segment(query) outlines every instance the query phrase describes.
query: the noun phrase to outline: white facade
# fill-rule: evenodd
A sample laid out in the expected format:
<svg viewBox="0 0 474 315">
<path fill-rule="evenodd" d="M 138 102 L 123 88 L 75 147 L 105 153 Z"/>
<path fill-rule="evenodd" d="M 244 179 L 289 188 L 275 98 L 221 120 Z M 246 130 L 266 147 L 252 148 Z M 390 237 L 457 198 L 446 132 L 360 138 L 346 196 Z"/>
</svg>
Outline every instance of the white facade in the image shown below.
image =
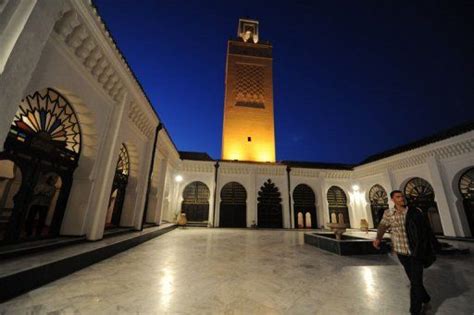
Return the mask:
<svg viewBox="0 0 474 315">
<path fill-rule="evenodd" d="M 471 236 L 458 186 L 459 178 L 465 171 L 474 166 L 474 130 L 459 135 L 370 163 L 358 166 L 351 170 L 335 170 L 292 167 L 290 173 L 290 193 L 299 184 L 305 184 L 311 187 L 316 196 L 317 221 L 319 226 L 323 226 L 330 221 L 328 208 L 327 193 L 331 186 L 337 186 L 343 189 L 348 199 L 348 209 L 352 227 L 359 228 L 361 219 L 367 219 L 371 227 L 373 223 L 368 193 L 371 187 L 376 184 L 381 185 L 387 193 L 396 189 L 403 190 L 407 182 L 412 178 L 419 177 L 429 182 L 433 188 L 444 235 L 449 236 Z M 291 216 L 293 205 L 289 203 L 287 174 L 285 165 L 262 163 L 228 162 L 223 161 L 219 162 L 217 181 L 216 208 L 212 207 L 213 203 L 215 161 L 194 161 L 184 160 L 177 172 L 184 177 L 180 190 L 181 192 L 188 183 L 197 180 L 205 182 L 211 190 L 211 201 L 210 212 L 215 219 L 211 224 L 218 226 L 219 218 L 220 191 L 224 185 L 230 182 L 237 182 L 244 186 L 247 192 L 247 227 L 251 226 L 254 220 L 258 226 L 257 213 L 257 194 L 261 186 L 267 179 L 271 179 L 279 189 L 281 193 L 283 212 L 283 227 L 294 228 L 296 224 Z M 358 190 L 354 191 L 354 185 L 359 186 Z"/>
<path fill-rule="evenodd" d="M 209 226 L 219 226 L 221 189 L 225 184 L 234 181 L 244 186 L 247 193 L 246 227 L 258 224 L 257 201 L 259 188 L 270 178 L 280 191 L 284 228 L 294 228 L 293 207 L 290 195 L 298 184 L 307 184 L 315 192 L 318 227 L 330 221 L 327 197 L 327 190 L 334 185 L 343 189 L 348 199 L 348 210 L 352 226 L 358 228 L 361 218 L 373 222 L 367 193 L 374 184 L 379 184 L 388 192 L 395 189 L 402 189 L 409 179 L 420 176 L 433 186 L 444 235 L 450 236 L 471 236 L 458 186 L 460 175 L 474 165 L 474 130 L 459 135 L 356 167 L 352 170 L 292 167 L 288 176 L 286 164 L 227 162 L 206 161 L 182 160 L 166 129 L 160 130 L 155 144 L 155 131 L 161 122 L 91 4 L 85 1 L 21 1 L 7 0 L 0 4 L 0 149 L 1 152 L 20 101 L 28 95 L 46 88 L 53 88 L 68 100 L 76 113 L 81 127 L 82 145 L 78 166 L 74 173 L 72 186 L 61 227 L 61 235 L 86 235 L 89 240 L 102 239 L 110 193 L 121 144 L 127 147 L 130 158 L 130 172 L 120 224 L 140 230 L 147 196 L 146 222 L 158 224 L 163 221 L 173 222 L 180 211 L 185 186 L 194 181 L 201 181 L 210 189 L 209 208 Z M 154 164 L 150 184 L 148 180 L 153 153 Z M 178 174 L 184 179 L 180 182 L 174 180 Z M 353 188 L 354 184 L 360 187 L 356 192 Z"/>
</svg>

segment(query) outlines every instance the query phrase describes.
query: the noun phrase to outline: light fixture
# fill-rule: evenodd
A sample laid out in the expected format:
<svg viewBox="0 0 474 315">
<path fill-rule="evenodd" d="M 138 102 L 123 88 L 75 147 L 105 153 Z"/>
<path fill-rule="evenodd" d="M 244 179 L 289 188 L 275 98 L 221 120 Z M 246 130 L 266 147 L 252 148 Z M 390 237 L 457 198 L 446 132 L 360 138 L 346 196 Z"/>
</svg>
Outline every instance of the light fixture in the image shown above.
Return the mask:
<svg viewBox="0 0 474 315">
<path fill-rule="evenodd" d="M 177 175 L 176 177 L 175 175 L 175 181 L 179 183 L 180 182 L 182 182 L 183 178 L 181 175 Z"/>
<path fill-rule="evenodd" d="M 357 185 L 353 185 L 352 187 L 353 191 L 359 191 L 359 186 Z"/>
</svg>

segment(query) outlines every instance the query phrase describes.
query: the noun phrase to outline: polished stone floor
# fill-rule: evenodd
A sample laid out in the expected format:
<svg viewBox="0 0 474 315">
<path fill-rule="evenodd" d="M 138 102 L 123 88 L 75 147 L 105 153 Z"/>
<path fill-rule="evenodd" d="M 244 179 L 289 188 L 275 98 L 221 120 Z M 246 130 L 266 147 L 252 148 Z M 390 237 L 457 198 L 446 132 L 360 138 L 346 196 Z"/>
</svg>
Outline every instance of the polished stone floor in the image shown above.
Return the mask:
<svg viewBox="0 0 474 315">
<path fill-rule="evenodd" d="M 293 231 L 188 228 L 175 230 L 106 260 L 9 301 L 0 305 L 0 314 L 274 314 L 406 314 L 408 307 L 408 283 L 399 263 L 391 256 L 340 257 L 303 243 L 303 232 Z M 429 314 L 474 314 L 474 256 L 440 257 L 434 266 L 426 271 L 425 282 L 433 300 Z"/>
</svg>

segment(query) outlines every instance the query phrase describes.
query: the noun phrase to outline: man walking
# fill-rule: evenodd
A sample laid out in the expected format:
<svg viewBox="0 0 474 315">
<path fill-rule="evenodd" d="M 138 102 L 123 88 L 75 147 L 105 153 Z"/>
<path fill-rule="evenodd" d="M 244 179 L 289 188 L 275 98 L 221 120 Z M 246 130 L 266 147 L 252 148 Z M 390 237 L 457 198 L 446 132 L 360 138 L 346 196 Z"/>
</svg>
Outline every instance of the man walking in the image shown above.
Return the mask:
<svg viewBox="0 0 474 315">
<path fill-rule="evenodd" d="M 417 208 L 407 207 L 404 195 L 401 191 L 395 190 L 389 194 L 395 206 L 392 209 L 386 210 L 379 224 L 376 239 L 372 242 L 375 248 L 379 249 L 382 237 L 387 230 L 391 229 L 391 235 L 393 251 L 396 252 L 399 260 L 403 266 L 410 282 L 410 314 L 420 314 L 422 308 L 422 304 L 428 303 L 431 299 L 423 284 L 423 268 L 429 267 L 436 259 L 432 245 L 432 234 L 431 229 L 421 210 Z"/>
</svg>

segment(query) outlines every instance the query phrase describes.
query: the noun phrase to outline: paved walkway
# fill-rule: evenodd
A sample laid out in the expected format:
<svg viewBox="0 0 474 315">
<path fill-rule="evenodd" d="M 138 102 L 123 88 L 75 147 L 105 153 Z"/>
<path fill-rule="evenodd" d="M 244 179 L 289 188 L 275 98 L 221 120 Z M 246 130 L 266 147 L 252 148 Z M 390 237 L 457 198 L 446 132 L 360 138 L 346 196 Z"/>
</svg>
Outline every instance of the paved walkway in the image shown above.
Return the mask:
<svg viewBox="0 0 474 315">
<path fill-rule="evenodd" d="M 0 305 L 0 314 L 45 314 L 51 312 L 55 314 L 325 314 L 406 314 L 408 307 L 408 283 L 402 270 L 395 259 L 389 256 L 339 257 L 303 243 L 303 232 L 287 231 L 188 228 L 175 230 L 127 251 Z M 433 299 L 431 314 L 474 314 L 474 256 L 466 257 L 442 257 L 426 272 L 425 281 Z"/>
</svg>

